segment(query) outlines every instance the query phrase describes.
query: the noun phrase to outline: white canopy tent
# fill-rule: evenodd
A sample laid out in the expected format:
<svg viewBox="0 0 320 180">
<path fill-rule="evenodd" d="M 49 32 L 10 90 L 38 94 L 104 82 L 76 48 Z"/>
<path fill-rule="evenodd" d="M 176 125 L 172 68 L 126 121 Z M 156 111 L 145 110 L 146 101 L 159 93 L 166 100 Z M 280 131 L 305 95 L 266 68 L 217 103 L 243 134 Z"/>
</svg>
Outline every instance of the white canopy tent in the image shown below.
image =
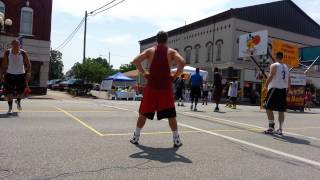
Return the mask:
<svg viewBox="0 0 320 180">
<path fill-rule="evenodd" d="M 196 68 L 189 66 L 185 66 L 183 70 L 183 73 L 186 73 L 190 75 L 196 72 Z M 207 80 L 208 72 L 206 71 L 200 70 L 200 75 L 204 78 L 202 79 L 206 81 Z M 177 68 L 173 68 L 175 69 L 171 69 L 171 72 L 176 72 L 177 70 Z"/>
</svg>

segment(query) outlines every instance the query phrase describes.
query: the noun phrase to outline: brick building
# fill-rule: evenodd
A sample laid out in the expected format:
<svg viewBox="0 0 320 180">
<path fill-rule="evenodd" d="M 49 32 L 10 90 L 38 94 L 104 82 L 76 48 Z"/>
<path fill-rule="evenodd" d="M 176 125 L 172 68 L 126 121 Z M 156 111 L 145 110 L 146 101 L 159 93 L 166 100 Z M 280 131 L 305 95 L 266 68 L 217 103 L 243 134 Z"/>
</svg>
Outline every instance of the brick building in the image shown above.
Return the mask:
<svg viewBox="0 0 320 180">
<path fill-rule="evenodd" d="M 51 25 L 52 9 L 52 0 L 0 0 L 0 10 L 4 15 L 6 19 L 12 19 L 12 26 L 3 25 L 0 36 L 0 53 L 2 58 L 5 50 L 10 47 L 10 43 L 13 39 L 18 38 L 22 39 L 22 44 L 23 48 L 29 53 L 32 66 L 32 78 L 30 85 L 34 93 L 41 94 L 46 94 L 48 75 L 49 68 L 50 48 Z"/>
<path fill-rule="evenodd" d="M 291 0 L 282 0 L 269 3 L 246 7 L 232 9 L 187 25 L 169 31 L 169 40 L 168 45 L 181 53 L 185 58 L 187 64 L 194 67 L 198 67 L 209 72 L 208 81 L 213 82 L 213 74 L 211 64 L 220 69 L 225 83 L 229 77 L 239 77 L 241 86 L 244 91 L 252 89 L 253 87 L 260 88 L 261 81 L 256 78 L 259 71 L 255 64 L 248 58 L 239 58 L 239 36 L 243 34 L 264 30 L 268 30 L 270 41 L 274 39 L 285 41 L 289 43 L 294 44 L 301 48 L 305 47 L 320 46 L 320 26 Z M 312 81 L 320 89 L 320 66 L 315 66 L 308 74 L 308 80 Z M 154 36 L 140 41 L 140 52 L 154 45 L 156 41 Z M 265 57 L 261 56 L 256 58 L 260 63 Z"/>
</svg>

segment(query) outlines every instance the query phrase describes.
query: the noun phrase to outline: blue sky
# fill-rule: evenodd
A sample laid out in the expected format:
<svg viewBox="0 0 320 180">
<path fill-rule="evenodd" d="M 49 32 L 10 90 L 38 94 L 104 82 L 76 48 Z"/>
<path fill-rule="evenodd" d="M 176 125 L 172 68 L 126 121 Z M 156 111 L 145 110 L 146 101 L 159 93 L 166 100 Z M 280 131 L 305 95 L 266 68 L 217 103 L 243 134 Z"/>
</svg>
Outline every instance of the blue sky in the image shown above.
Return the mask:
<svg viewBox="0 0 320 180">
<path fill-rule="evenodd" d="M 106 56 L 110 50 L 111 54 L 111 64 L 117 68 L 122 64 L 129 63 L 139 52 L 139 46 L 138 41 L 150 37 L 160 30 L 170 30 L 182 26 L 187 22 L 188 24 L 201 19 L 229 9 L 269 2 L 272 2 L 272 0 L 211 0 L 134 0 L 126 0 L 121 4 L 109 10 L 88 19 L 87 48 L 87 57 L 93 57 Z M 52 38 L 52 48 L 54 49 L 63 42 L 66 37 L 70 34 L 83 18 L 85 10 L 91 11 L 111 1 L 109 0 L 53 0 Z M 83 40 L 83 29 L 82 27 L 74 38 L 66 47 L 61 50 L 65 67 L 65 72 L 71 68 L 73 64 L 82 60 Z M 320 0 L 294 0 L 294 2 L 316 21 L 320 24 L 320 12 L 318 9 L 320 6 Z"/>
</svg>

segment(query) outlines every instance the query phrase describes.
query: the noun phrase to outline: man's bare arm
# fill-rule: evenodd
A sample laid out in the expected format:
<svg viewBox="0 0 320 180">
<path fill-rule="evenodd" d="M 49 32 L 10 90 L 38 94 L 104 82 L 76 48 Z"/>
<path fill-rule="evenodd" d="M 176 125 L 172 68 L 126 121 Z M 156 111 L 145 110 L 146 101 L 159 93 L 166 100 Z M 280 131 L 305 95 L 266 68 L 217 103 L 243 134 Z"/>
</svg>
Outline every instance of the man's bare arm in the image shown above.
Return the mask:
<svg viewBox="0 0 320 180">
<path fill-rule="evenodd" d="M 276 74 L 277 68 L 276 70 L 276 66 L 272 65 L 271 64 L 271 68 L 269 76 L 267 79 L 265 86 L 265 88 L 267 88 L 272 80 Z"/>
<path fill-rule="evenodd" d="M 144 61 L 149 58 L 150 54 L 149 56 L 150 52 L 150 49 L 147 49 L 135 58 L 132 63 L 136 66 L 140 73 L 145 74 L 146 74 L 146 70 L 143 68 L 142 63 Z"/>
<path fill-rule="evenodd" d="M 176 51 L 174 49 L 173 59 L 177 65 L 178 65 L 177 70 L 174 76 L 173 75 L 173 79 L 175 79 L 180 76 L 181 73 L 182 75 L 185 64 L 185 61 L 183 57 Z"/>
<path fill-rule="evenodd" d="M 6 52 L 5 53 L 3 59 L 1 63 L 0 74 L 0 78 L 3 79 L 4 77 L 4 75 L 6 71 L 6 69 L 8 65 L 8 58 Z"/>
<path fill-rule="evenodd" d="M 24 59 L 24 63 L 26 67 L 26 80 L 28 83 L 31 77 L 31 63 L 28 55 L 26 51 L 25 54 Z"/>
</svg>

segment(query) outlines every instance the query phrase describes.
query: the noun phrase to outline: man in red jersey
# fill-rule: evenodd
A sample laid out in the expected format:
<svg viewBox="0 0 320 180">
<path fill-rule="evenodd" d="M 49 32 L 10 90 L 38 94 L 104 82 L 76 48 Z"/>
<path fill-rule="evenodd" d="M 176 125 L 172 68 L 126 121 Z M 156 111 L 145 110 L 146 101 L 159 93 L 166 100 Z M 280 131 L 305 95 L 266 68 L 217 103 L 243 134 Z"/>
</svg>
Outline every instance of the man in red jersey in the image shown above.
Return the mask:
<svg viewBox="0 0 320 180">
<path fill-rule="evenodd" d="M 136 129 L 133 136 L 129 141 L 133 144 L 138 144 L 141 130 L 145 124 L 146 119 L 153 119 L 156 112 L 157 114 L 157 120 L 165 119 L 169 119 L 169 124 L 173 133 L 173 139 L 174 147 L 179 147 L 183 145 L 179 137 L 177 124 L 176 117 L 176 113 L 174 101 L 174 97 L 172 87 L 173 82 L 183 71 L 184 66 L 185 62 L 183 58 L 176 50 L 172 49 L 167 46 L 168 35 L 165 31 L 160 31 L 157 35 L 157 45 L 153 47 L 146 50 L 136 57 L 133 62 L 136 66 L 139 71 L 148 81 L 144 90 L 143 98 L 140 106 L 139 113 L 139 117 L 137 123 Z M 178 68 L 175 74 L 173 76 L 170 69 L 172 62 L 178 63 Z M 150 72 L 147 72 L 142 66 L 142 62 L 146 60 L 150 64 L 149 68 Z"/>
</svg>

